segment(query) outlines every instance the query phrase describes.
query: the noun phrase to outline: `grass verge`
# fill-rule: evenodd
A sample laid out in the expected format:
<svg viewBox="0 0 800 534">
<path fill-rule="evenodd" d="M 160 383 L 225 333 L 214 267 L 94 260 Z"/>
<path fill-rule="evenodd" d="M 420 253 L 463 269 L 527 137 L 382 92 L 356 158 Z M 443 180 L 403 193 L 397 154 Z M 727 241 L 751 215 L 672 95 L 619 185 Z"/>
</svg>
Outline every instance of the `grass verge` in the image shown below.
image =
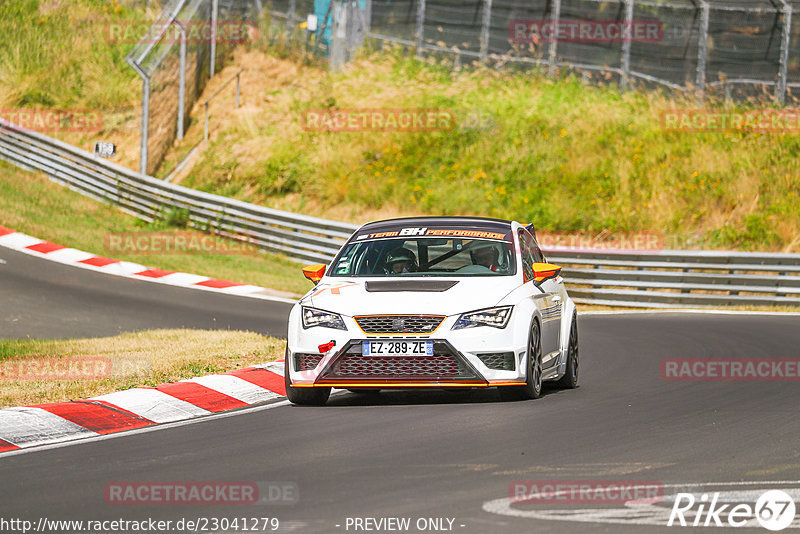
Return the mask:
<svg viewBox="0 0 800 534">
<path fill-rule="evenodd" d="M 81 399 L 139 386 L 152 386 L 197 376 L 223 372 L 272 361 L 283 355 L 285 341 L 250 332 L 174 329 L 135 332 L 104 338 L 56 340 L 0 340 L 0 408 Z M 42 375 L 72 363 L 74 369 L 83 369 L 82 362 L 90 362 L 87 372 L 75 371 L 68 380 L 40 380 Z M 94 367 L 96 361 L 108 362 L 108 367 Z"/>
</svg>

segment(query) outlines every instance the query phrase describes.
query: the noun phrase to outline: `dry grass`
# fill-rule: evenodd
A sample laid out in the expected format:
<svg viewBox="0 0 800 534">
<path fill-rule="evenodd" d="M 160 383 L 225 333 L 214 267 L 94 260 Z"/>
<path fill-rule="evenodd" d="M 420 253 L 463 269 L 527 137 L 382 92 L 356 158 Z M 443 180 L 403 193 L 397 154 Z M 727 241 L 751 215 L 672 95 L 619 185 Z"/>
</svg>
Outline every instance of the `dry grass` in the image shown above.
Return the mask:
<svg viewBox="0 0 800 534">
<path fill-rule="evenodd" d="M 284 354 L 285 341 L 249 332 L 175 329 L 134 332 L 106 338 L 62 340 L 0 340 L 0 373 L 15 379 L 0 379 L 0 407 L 17 406 L 81 399 L 139 386 L 152 386 L 202 375 L 224 372 L 275 360 Z M 110 371 L 88 373 L 89 378 L 65 380 L 35 380 L 38 374 L 34 369 L 53 369 L 60 362 L 93 362 L 106 359 L 110 362 Z M 18 377 L 20 368 L 28 370 Z"/>
<path fill-rule="evenodd" d="M 475 214 L 531 221 L 550 231 L 618 232 L 649 231 L 663 234 L 666 248 L 800 251 L 800 213 L 796 208 L 800 192 L 797 136 L 740 132 L 698 134 L 665 131 L 660 124 L 662 111 L 697 107 L 696 102 L 645 92 L 622 93 L 613 87 L 588 86 L 573 78 L 554 81 L 534 73 L 518 74 L 482 68 L 452 72 L 444 65 L 428 65 L 388 54 L 363 56 L 336 74 L 251 49 L 240 48 L 221 80 L 242 66 L 247 67 L 243 80 L 241 109 L 233 110 L 233 89 L 223 92 L 212 110 L 211 139 L 184 177 L 185 185 L 269 206 L 357 223 L 395 216 L 425 214 Z M 454 110 L 459 127 L 447 133 L 369 132 L 305 132 L 300 124 L 304 109 L 433 108 Z M 202 113 L 195 109 L 195 137 L 186 143 L 193 145 L 202 133 Z"/>
</svg>

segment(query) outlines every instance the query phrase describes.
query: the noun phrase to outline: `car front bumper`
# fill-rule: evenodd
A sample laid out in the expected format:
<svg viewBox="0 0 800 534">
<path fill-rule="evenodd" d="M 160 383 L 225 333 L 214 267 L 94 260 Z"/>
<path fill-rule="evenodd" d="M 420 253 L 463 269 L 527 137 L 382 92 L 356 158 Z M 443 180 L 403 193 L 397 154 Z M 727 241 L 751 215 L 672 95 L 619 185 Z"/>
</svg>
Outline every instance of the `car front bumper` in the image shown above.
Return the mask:
<svg viewBox="0 0 800 534">
<path fill-rule="evenodd" d="M 525 382 L 524 361 L 530 325 L 525 322 L 511 320 L 504 329 L 484 326 L 455 330 L 451 329 L 459 315 L 447 316 L 435 331 L 427 335 L 398 334 L 378 335 L 366 335 L 352 317 L 343 316 L 347 331 L 321 327 L 304 329 L 300 326 L 299 307 L 295 307 L 290 315 L 287 357 L 287 369 L 293 387 L 371 387 L 394 388 L 431 387 L 485 387 L 519 385 Z M 434 355 L 430 356 L 363 356 L 362 342 L 376 339 L 433 340 Z M 330 350 L 321 353 L 320 346 L 330 342 L 335 343 Z"/>
</svg>

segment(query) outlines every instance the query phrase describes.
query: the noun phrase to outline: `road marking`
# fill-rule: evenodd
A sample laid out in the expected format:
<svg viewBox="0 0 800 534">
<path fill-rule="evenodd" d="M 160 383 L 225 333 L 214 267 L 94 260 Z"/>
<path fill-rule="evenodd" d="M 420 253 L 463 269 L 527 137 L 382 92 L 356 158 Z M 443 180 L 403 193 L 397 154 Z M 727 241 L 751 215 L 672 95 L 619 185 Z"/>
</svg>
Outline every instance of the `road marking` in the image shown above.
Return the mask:
<svg viewBox="0 0 800 534">
<path fill-rule="evenodd" d="M 89 400 L 100 400 L 128 411 L 156 423 L 166 423 L 193 417 L 207 415 L 211 412 L 181 400 L 155 389 L 135 388 L 94 397 Z"/>
<path fill-rule="evenodd" d="M 65 439 L 73 439 L 77 437 L 85 437 L 96 436 L 96 433 L 63 418 L 39 408 L 31 407 L 17 407 L 0 410 L 0 427 L 2 431 L 2 439 L 7 442 L 20 447 L 31 447 Z"/>
<path fill-rule="evenodd" d="M 220 375 L 219 374 L 193 378 L 185 381 L 196 383 L 234 398 L 248 404 L 253 404 L 275 398 L 280 395 L 267 389 L 263 388 L 232 375 Z"/>
<path fill-rule="evenodd" d="M 292 405 L 287 398 L 279 401 L 261 405 L 189 419 L 154 425 L 122 432 L 77 439 L 70 441 L 8 451 L 1 454 L 3 458 L 15 455 L 26 454 L 95 442 L 126 437 L 143 433 L 165 430 L 206 422 L 229 417 L 233 417 Z M 331 398 L 346 394 L 345 390 L 331 393 Z"/>
</svg>

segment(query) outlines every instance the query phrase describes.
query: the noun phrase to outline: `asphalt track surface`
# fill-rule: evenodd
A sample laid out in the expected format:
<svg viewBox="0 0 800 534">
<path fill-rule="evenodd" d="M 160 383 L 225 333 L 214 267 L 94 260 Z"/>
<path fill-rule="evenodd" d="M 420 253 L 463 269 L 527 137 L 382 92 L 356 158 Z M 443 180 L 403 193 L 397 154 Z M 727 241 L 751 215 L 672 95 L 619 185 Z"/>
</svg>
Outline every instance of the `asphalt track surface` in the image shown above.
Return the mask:
<svg viewBox="0 0 800 534">
<path fill-rule="evenodd" d="M 234 415 L 21 454 L 7 454 L 0 458 L 0 518 L 83 520 L 278 517 L 282 532 L 368 532 L 346 527 L 347 518 L 396 517 L 454 519 L 452 532 L 670 532 L 675 527 L 547 520 L 490 513 L 482 508 L 485 502 L 508 496 L 509 485 L 518 480 L 612 480 L 659 481 L 666 485 L 717 482 L 795 481 L 800 479 L 800 389 L 797 382 L 679 382 L 662 380 L 659 363 L 666 357 L 799 358 L 800 318 L 794 316 L 654 314 L 584 316 L 580 319 L 581 387 L 570 392 L 549 388 L 542 399 L 504 404 L 493 391 L 449 392 L 383 392 L 373 398 L 342 392 L 323 407 L 293 407 L 280 402 L 267 409 L 246 409 Z M 61 336 L 101 335 L 115 330 L 173 325 L 208 327 L 212 314 L 216 325 L 281 333 L 273 322 L 286 310 L 279 305 L 226 296 L 123 280 L 42 261 L 35 261 L 0 249 L 3 313 L 3 332 L 8 334 L 11 301 L 17 309 L 14 334 Z M 269 481 L 294 483 L 300 492 L 296 504 L 231 506 L 113 505 L 104 501 L 104 488 L 108 483 L 126 481 Z M 772 482 L 764 482 L 759 489 L 772 489 Z M 44 308 L 48 323 L 37 315 Z"/>
<path fill-rule="evenodd" d="M 122 332 L 160 328 L 239 329 L 286 337 L 286 322 L 291 304 L 234 296 L 126 278 L 61 264 L 0 247 L 0 283 L 0 338 L 70 338 L 112 336 Z"/>
</svg>

